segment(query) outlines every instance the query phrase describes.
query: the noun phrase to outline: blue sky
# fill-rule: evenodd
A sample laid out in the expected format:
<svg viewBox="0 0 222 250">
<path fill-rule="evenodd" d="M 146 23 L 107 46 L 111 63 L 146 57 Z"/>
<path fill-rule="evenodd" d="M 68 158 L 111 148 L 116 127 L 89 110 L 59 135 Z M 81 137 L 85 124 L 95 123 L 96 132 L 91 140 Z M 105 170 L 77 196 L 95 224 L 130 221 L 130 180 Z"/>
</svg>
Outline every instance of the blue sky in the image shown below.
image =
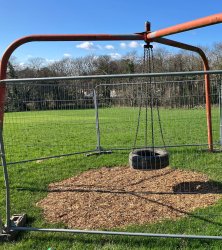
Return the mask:
<svg viewBox="0 0 222 250">
<path fill-rule="evenodd" d="M 188 0 L 184 1 L 174 0 L 124 0 L 115 0 L 111 1 L 99 0 L 40 0 L 36 1 L 24 0 L 0 0 L 0 55 L 13 40 L 26 35 L 35 34 L 94 34 L 98 33 L 117 34 L 131 34 L 135 32 L 140 32 L 144 30 L 144 22 L 147 20 L 152 23 L 152 31 L 206 16 L 222 12 L 222 3 L 218 0 Z M 36 43 L 27 43 L 18 49 L 13 54 L 21 64 L 33 57 L 41 57 L 46 58 L 49 62 L 55 60 L 70 56 L 75 57 L 83 56 L 87 54 L 109 54 L 116 58 L 129 52 L 135 50 L 141 53 L 143 48 L 140 43 L 106 42 L 100 43 L 62 42 L 46 42 Z M 210 46 L 216 42 L 222 42 L 222 24 L 216 25 L 171 36 L 169 38 L 195 45 Z"/>
</svg>

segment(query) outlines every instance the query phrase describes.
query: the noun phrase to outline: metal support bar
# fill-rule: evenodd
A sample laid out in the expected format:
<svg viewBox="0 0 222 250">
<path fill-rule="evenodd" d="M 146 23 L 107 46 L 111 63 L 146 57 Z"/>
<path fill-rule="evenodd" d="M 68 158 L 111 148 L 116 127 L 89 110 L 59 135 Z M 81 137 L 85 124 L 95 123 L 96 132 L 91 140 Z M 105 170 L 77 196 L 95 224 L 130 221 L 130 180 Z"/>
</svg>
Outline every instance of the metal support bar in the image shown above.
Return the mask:
<svg viewBox="0 0 222 250">
<path fill-rule="evenodd" d="M 220 124 L 220 144 L 222 147 L 222 83 L 220 79 L 219 90 L 219 110 Z"/>
<path fill-rule="evenodd" d="M 95 151 L 91 152 L 86 154 L 86 156 L 89 156 L 101 154 L 110 154 L 113 152 L 110 150 L 105 150 L 101 147 L 100 134 L 99 119 L 98 102 L 96 91 L 94 88 L 93 93 L 93 97 L 95 110 L 96 124 L 96 129 L 97 145 Z"/>
<path fill-rule="evenodd" d="M 5 226 L 4 230 L 6 233 L 10 230 L 11 223 L 10 216 L 10 192 L 9 181 L 8 172 L 5 155 L 4 143 L 3 142 L 2 128 L 0 126 L 0 143 L 1 161 L 2 165 L 4 174 L 5 187 L 6 197 L 6 228 Z"/>
<path fill-rule="evenodd" d="M 95 150 L 90 150 L 88 151 L 76 152 L 65 154 L 55 155 L 46 157 L 42 157 L 31 159 L 12 162 L 8 162 L 6 166 L 13 165 L 27 163 L 39 160 L 47 160 L 55 158 L 65 157 L 77 155 L 83 154 L 90 155 L 94 155 L 98 152 Z M 160 145 L 158 145 L 153 148 L 169 148 L 188 147 L 205 147 L 209 145 L 207 144 L 179 144 L 177 145 L 163 145 L 165 146 Z M 123 148 L 110 148 L 104 152 L 111 153 L 114 151 L 125 150 L 130 151 L 128 150 L 132 150 L 132 147 L 127 147 Z M 140 147 L 133 147 L 133 149 L 143 149 Z M 218 143 L 213 144 L 216 146 L 217 146 L 221 145 Z M 216 150 L 212 152 L 218 152 L 218 150 Z"/>
<path fill-rule="evenodd" d="M 22 84 L 34 82 L 39 82 L 43 81 L 47 82 L 54 81 L 66 80 L 68 81 L 75 80 L 79 80 L 100 79 L 110 79 L 123 78 L 121 79 L 130 78 L 138 78 L 155 77 L 182 76 L 204 75 L 208 75 L 215 74 L 222 75 L 222 70 L 209 70 L 207 71 L 195 71 L 175 72 L 155 73 L 145 73 L 125 74 L 121 74 L 101 75 L 97 75 L 77 76 L 57 77 L 51 77 L 31 78 L 10 79 L 8 79 L 0 80 L 0 86 L 7 83 L 8 84 L 14 84 L 14 83 L 18 84 Z M 100 86 L 104 85 L 100 84 L 95 87 Z M 136 84 L 134 83 L 125 83 L 128 84 Z M 106 86 L 110 84 L 108 84 L 105 84 Z"/>
<path fill-rule="evenodd" d="M 97 143 L 96 150 L 100 151 L 102 150 L 100 142 L 100 134 L 99 119 L 98 106 L 97 95 L 95 90 L 94 88 L 93 93 L 94 105 L 95 109 L 96 123 L 96 129 Z"/>
<path fill-rule="evenodd" d="M 218 240 L 222 240 L 222 236 L 213 236 L 199 235 L 195 235 L 175 234 L 165 234 L 145 233 L 140 233 L 126 232 L 106 231 L 95 231 L 85 230 L 65 229 L 59 229 L 45 228 L 41 228 L 21 227 L 14 227 L 16 228 L 12 228 L 12 230 L 17 231 L 26 231 L 45 232 L 64 232 L 68 233 L 85 234 L 97 234 L 110 235 L 129 236 L 133 236 L 152 237 L 173 238 L 178 238 L 197 239 L 205 239 Z"/>
</svg>

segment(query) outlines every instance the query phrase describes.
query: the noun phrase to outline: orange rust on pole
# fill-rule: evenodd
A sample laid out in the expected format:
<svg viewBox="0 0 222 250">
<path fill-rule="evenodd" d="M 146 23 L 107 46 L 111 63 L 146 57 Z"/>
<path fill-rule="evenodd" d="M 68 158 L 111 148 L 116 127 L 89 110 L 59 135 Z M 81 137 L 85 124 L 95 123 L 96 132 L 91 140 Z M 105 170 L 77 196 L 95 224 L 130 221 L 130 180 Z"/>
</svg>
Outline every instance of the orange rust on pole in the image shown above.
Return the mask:
<svg viewBox="0 0 222 250">
<path fill-rule="evenodd" d="M 222 13 L 218 13 L 220 14 L 217 14 L 202 18 L 192 21 L 181 24 L 180 24 L 163 29 L 156 31 L 150 33 L 146 35 L 146 40 L 152 40 L 152 39 L 161 37 L 178 33 L 195 29 L 203 27 L 212 25 L 217 24 L 222 22 Z"/>
<path fill-rule="evenodd" d="M 210 83 L 210 78 L 208 74 L 205 74 L 204 79 L 205 77 L 205 91 L 206 109 L 207 121 L 208 141 L 208 147 L 209 151 L 213 151 L 213 142 L 212 127 L 211 108 L 211 102 Z M 155 38 L 157 39 L 152 39 L 156 42 L 170 46 L 176 47 L 178 48 L 187 50 L 195 52 L 199 54 L 202 59 L 204 68 L 204 71 L 208 71 L 209 69 L 209 63 L 207 58 L 203 50 L 197 47 L 179 42 L 164 38 Z"/>
</svg>

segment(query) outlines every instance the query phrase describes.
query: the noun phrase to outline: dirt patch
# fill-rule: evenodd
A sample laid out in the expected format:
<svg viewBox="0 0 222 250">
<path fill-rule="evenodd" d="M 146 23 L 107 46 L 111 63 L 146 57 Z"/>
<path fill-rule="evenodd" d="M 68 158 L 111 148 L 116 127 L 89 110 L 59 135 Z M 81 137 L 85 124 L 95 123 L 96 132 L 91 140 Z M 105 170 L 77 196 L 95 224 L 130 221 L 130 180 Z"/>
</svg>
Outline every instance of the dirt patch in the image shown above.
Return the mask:
<svg viewBox="0 0 222 250">
<path fill-rule="evenodd" d="M 122 227 L 134 224 L 143 224 L 155 222 L 167 219 L 175 219 L 187 215 L 197 208 L 201 208 L 209 206 L 215 203 L 221 198 L 219 186 L 209 181 L 206 175 L 190 171 L 176 170 L 169 168 L 152 171 L 140 171 L 131 169 L 128 167 L 122 167 L 108 168 L 104 167 L 97 170 L 91 170 L 74 177 L 55 183 L 49 184 L 49 194 L 45 198 L 36 204 L 43 209 L 46 220 L 50 222 L 64 222 L 69 228 L 90 229 L 105 229 L 117 227 Z"/>
</svg>

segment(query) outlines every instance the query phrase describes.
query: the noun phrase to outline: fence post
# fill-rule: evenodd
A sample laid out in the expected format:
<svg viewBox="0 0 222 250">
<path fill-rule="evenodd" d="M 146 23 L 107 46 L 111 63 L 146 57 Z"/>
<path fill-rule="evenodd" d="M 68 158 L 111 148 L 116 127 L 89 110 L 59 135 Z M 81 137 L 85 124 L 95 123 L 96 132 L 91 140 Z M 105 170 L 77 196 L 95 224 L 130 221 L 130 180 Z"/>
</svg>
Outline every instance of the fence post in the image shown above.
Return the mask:
<svg viewBox="0 0 222 250">
<path fill-rule="evenodd" d="M 100 140 L 100 134 L 99 121 L 98 106 L 96 91 L 94 88 L 93 93 L 94 105 L 95 109 L 96 121 L 96 129 L 97 143 L 96 150 L 98 151 L 102 151 Z"/>
<path fill-rule="evenodd" d="M 4 174 L 4 178 L 6 191 L 6 229 L 5 227 L 6 234 L 10 229 L 11 225 L 10 212 L 10 191 L 9 182 L 8 171 L 6 162 L 4 146 L 3 141 L 3 131 L 1 126 L 0 129 L 0 147 L 1 161 L 3 169 Z"/>
<path fill-rule="evenodd" d="M 220 141 L 220 145 L 222 146 L 222 82 L 221 84 L 222 79 L 220 79 L 219 86 L 219 108 L 220 124 L 220 129 L 219 127 L 220 131 L 220 139 L 219 137 Z"/>
</svg>

